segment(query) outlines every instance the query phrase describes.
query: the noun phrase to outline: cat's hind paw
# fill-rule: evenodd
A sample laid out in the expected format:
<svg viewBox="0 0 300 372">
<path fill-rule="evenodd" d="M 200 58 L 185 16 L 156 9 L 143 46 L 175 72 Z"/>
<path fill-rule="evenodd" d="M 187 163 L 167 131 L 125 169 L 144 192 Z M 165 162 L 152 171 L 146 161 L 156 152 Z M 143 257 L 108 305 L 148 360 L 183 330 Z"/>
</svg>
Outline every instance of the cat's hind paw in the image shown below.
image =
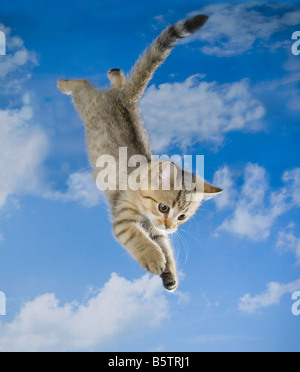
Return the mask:
<svg viewBox="0 0 300 372">
<path fill-rule="evenodd" d="M 110 70 L 109 70 L 107 74 L 108 77 L 111 82 L 112 87 L 121 87 L 125 84 L 126 80 L 125 76 L 122 70 L 115 68 Z"/>
<path fill-rule="evenodd" d="M 80 80 L 72 79 L 70 80 L 58 79 L 57 84 L 58 89 L 63 93 L 69 95 L 70 95 L 73 93 L 74 89 L 82 85 L 83 84 L 87 83 L 87 80 Z"/>
</svg>

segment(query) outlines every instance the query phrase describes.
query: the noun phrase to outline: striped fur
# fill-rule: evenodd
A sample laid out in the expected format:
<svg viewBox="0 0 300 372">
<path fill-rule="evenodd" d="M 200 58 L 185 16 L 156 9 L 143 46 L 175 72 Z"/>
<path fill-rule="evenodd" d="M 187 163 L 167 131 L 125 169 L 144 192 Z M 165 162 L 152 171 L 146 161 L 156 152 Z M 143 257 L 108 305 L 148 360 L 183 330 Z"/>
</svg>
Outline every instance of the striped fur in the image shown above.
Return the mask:
<svg viewBox="0 0 300 372">
<path fill-rule="evenodd" d="M 128 152 L 128 158 L 135 154 L 143 155 L 149 162 L 152 154 L 147 134 L 140 115 L 138 103 L 155 70 L 167 57 L 178 40 L 198 30 L 206 21 L 208 17 L 204 15 L 199 15 L 177 23 L 163 31 L 144 54 L 136 63 L 128 80 L 121 70 L 114 68 L 107 73 L 112 87 L 108 90 L 96 90 L 87 80 L 58 80 L 58 87 L 63 93 L 71 95 L 76 109 L 85 123 L 86 141 L 89 156 L 95 178 L 101 169 L 96 166 L 97 160 L 100 155 L 111 155 L 116 161 L 117 168 L 122 159 L 119 159 L 119 147 L 126 147 Z M 140 264 L 142 268 L 154 274 L 160 275 L 167 290 L 176 290 L 178 283 L 174 256 L 167 232 L 174 232 L 178 226 L 186 222 L 196 211 L 200 204 L 200 199 L 191 203 L 186 200 L 187 191 L 183 189 L 179 192 L 171 187 L 170 191 L 124 191 L 118 190 L 106 192 L 111 208 L 113 224 L 113 231 L 116 238 Z M 164 204 L 170 208 L 168 213 L 159 212 L 160 204 Z M 210 193 L 221 191 L 206 184 Z M 178 219 L 184 212 L 186 216 L 182 221 Z"/>
<path fill-rule="evenodd" d="M 164 61 L 169 55 L 174 46 L 180 39 L 193 33 L 205 24 L 208 18 L 206 15 L 198 15 L 187 20 L 181 21 L 169 27 L 162 32 L 145 53 L 136 63 L 131 74 L 124 87 L 125 100 L 134 103 L 138 103 L 145 89 L 152 77 L 154 72 Z"/>
</svg>

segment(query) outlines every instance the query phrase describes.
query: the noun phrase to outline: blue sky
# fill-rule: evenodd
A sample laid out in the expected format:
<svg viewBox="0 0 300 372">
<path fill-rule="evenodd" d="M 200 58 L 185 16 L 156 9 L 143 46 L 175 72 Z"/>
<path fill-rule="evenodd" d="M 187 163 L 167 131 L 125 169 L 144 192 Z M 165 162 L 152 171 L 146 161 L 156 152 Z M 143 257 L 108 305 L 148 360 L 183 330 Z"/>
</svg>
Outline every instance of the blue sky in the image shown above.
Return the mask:
<svg viewBox="0 0 300 372">
<path fill-rule="evenodd" d="M 6 294 L 6 316 L 0 315 L 0 351 L 55 351 L 300 351 L 300 317 L 292 314 L 292 293 L 300 290 L 300 198 L 299 129 L 300 107 L 300 57 L 292 54 L 292 33 L 300 30 L 300 2 L 153 1 L 145 3 L 134 1 L 30 1 L 1 2 L 0 9 L 0 30 L 6 34 L 6 56 L 0 56 L 0 290 Z M 56 78 L 86 78 L 99 87 L 108 86 L 106 71 L 117 66 L 128 73 L 137 57 L 167 25 L 198 12 L 210 14 L 210 20 L 200 32 L 181 42 L 155 74 L 141 102 L 142 113 L 157 154 L 205 154 L 205 178 L 224 189 L 222 196 L 207 202 L 173 239 L 181 279 L 178 291 L 170 294 L 163 290 L 160 278 L 146 274 L 113 238 L 106 204 L 90 177 L 82 124 L 69 99 L 56 89 Z"/>
</svg>

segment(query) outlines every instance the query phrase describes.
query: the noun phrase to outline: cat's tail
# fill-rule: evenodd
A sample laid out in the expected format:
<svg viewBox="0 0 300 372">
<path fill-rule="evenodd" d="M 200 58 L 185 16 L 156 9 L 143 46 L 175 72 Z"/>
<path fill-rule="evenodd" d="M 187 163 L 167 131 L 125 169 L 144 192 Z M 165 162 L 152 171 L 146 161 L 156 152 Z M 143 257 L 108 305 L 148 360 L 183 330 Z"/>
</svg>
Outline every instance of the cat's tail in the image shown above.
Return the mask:
<svg viewBox="0 0 300 372">
<path fill-rule="evenodd" d="M 199 29 L 206 23 L 208 16 L 201 14 L 185 20 L 183 20 L 165 29 L 152 44 L 148 50 L 144 53 L 136 63 L 129 78 L 124 86 L 125 100 L 132 103 L 138 103 L 145 89 L 152 77 L 154 72 L 164 61 L 168 56 L 175 45 L 177 41 L 195 32 Z"/>
</svg>

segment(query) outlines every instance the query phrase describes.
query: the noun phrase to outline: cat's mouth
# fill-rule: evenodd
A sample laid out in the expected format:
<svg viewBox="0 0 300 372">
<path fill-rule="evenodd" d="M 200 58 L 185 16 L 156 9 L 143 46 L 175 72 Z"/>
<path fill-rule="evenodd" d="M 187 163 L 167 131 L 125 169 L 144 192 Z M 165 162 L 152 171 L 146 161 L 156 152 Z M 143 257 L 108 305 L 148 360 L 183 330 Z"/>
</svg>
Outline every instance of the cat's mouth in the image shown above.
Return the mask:
<svg viewBox="0 0 300 372">
<path fill-rule="evenodd" d="M 177 228 L 167 228 L 163 225 L 159 227 L 156 227 L 156 229 L 160 232 L 162 232 L 168 234 L 172 234 L 176 232 L 177 230 Z"/>
</svg>

